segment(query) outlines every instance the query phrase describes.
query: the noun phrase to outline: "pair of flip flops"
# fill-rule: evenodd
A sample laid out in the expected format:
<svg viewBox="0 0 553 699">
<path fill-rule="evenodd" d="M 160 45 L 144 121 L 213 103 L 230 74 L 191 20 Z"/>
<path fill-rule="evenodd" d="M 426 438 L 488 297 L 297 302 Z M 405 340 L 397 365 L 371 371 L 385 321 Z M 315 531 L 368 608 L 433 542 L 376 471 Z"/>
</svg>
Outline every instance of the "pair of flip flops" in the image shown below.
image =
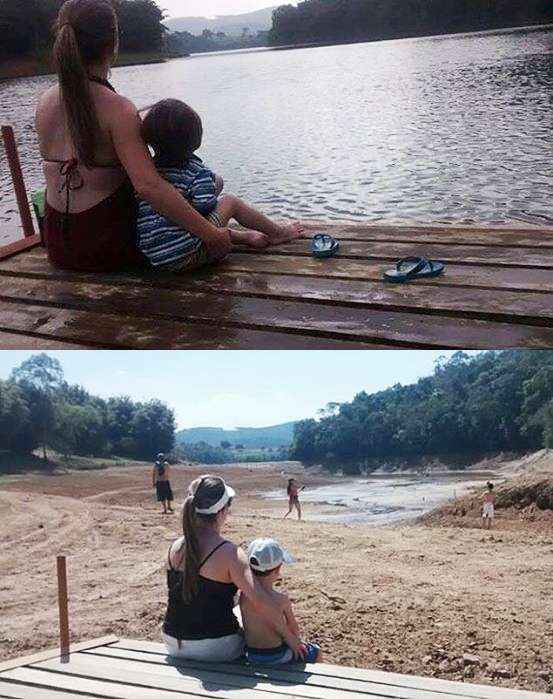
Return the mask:
<svg viewBox="0 0 553 699">
<path fill-rule="evenodd" d="M 435 261 L 422 257 L 407 257 L 399 260 L 396 265 L 395 269 L 389 270 L 384 273 L 384 279 L 389 282 L 396 283 L 405 283 L 416 279 L 433 278 L 440 276 L 445 271 L 445 265 L 441 262 Z M 329 258 L 334 256 L 340 251 L 340 242 L 328 234 L 316 234 L 312 241 L 311 248 L 313 256 L 317 258 Z"/>
<path fill-rule="evenodd" d="M 311 250 L 314 257 L 319 258 L 329 258 L 334 256 L 340 251 L 340 243 L 336 239 L 329 235 L 325 234 L 318 234 L 314 236 L 311 245 Z"/>
<path fill-rule="evenodd" d="M 389 270 L 384 273 L 384 280 L 393 283 L 405 283 L 416 279 L 433 278 L 440 276 L 445 271 L 445 265 L 441 262 L 429 260 L 423 257 L 407 257 L 398 261 L 395 269 Z"/>
</svg>

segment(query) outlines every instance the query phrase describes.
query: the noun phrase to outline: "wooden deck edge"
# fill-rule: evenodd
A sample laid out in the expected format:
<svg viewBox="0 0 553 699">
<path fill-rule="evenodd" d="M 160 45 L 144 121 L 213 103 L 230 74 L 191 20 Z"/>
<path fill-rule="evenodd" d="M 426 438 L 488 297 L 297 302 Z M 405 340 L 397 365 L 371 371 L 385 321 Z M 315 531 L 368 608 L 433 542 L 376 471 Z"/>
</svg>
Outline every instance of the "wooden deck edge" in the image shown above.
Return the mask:
<svg viewBox="0 0 553 699">
<path fill-rule="evenodd" d="M 442 231 L 446 230 L 459 231 L 518 233 L 529 233 L 548 232 L 553 233 L 553 225 L 526 225 L 514 226 L 510 224 L 503 226 L 493 226 L 462 224 L 431 223 L 427 224 L 418 222 L 409 223 L 403 222 L 394 224 L 385 222 L 376 222 L 372 221 L 366 222 L 359 221 L 306 219 L 299 222 L 309 230 L 318 227 L 336 228 L 336 227 L 376 229 L 387 231 L 392 231 L 400 229 L 416 229 L 421 231 Z"/>
<path fill-rule="evenodd" d="M 61 657 L 60 648 L 57 648 L 41 652 L 21 658 L 16 658 L 0 663 L 0 673 L 16 668 L 28 666 L 37 663 Z M 70 654 L 103 646 L 118 642 L 119 637 L 111 635 L 70 645 Z"/>
<path fill-rule="evenodd" d="M 0 261 L 7 259 L 23 252 L 41 245 L 41 239 L 39 235 L 36 235 L 27 237 L 6 245 L 0 247 Z"/>
</svg>

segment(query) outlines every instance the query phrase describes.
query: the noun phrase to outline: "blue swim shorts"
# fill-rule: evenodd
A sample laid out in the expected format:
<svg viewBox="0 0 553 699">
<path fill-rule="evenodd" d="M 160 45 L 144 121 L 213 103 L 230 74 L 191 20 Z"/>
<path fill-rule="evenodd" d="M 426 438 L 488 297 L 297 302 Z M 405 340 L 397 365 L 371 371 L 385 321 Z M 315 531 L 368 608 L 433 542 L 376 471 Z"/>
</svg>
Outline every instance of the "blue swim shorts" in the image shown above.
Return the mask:
<svg viewBox="0 0 553 699">
<path fill-rule="evenodd" d="M 300 663 L 303 661 L 295 661 L 292 650 L 285 643 L 280 646 L 272 649 L 260 649 L 249 647 L 246 648 L 246 654 L 248 661 L 253 664 L 274 665 L 281 665 L 293 663 Z M 312 643 L 306 643 L 307 655 L 303 662 L 308 663 L 315 663 L 321 648 L 317 645 Z"/>
</svg>

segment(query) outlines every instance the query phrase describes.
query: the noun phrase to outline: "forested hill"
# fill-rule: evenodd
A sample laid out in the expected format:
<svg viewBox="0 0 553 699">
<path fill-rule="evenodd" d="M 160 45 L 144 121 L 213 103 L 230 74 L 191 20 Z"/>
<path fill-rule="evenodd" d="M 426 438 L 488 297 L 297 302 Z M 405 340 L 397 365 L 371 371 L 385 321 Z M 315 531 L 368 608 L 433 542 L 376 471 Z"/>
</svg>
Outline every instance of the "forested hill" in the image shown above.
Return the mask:
<svg viewBox="0 0 553 699">
<path fill-rule="evenodd" d="M 353 41 L 366 41 L 456 33 L 539 24 L 553 23 L 553 2 L 549 0 L 441 0 L 348 0 L 306 0 L 295 7 L 291 5 L 282 6 L 275 11 L 270 39 L 273 45 L 319 42 L 338 43 Z"/>
<path fill-rule="evenodd" d="M 345 473 L 355 474 L 398 459 L 413 460 L 419 457 L 481 454 L 502 451 L 521 451 L 553 446 L 553 351 L 510 350 L 486 352 L 472 357 L 458 351 L 451 359 L 438 362 L 433 375 L 407 386 L 398 385 L 371 395 L 361 391 L 350 403 L 328 405 L 323 419 L 300 421 L 296 426 L 290 457 L 308 463 L 322 463 L 332 470 L 343 469 Z M 366 364 L 370 372 L 370 358 Z"/>
<path fill-rule="evenodd" d="M 44 55 L 49 52 L 52 42 L 52 27 L 58 12 L 64 0 L 0 0 L 0 60 Z M 124 53 L 153 53 L 161 51 L 165 29 L 162 24 L 163 12 L 154 0 L 115 0 L 114 4 L 118 13 L 121 31 L 121 43 L 120 50 Z"/>
<path fill-rule="evenodd" d="M 186 429 L 177 433 L 176 438 L 178 444 L 191 444 L 202 442 L 214 447 L 220 446 L 222 442 L 227 442 L 232 445 L 241 445 L 246 449 L 251 448 L 255 449 L 287 447 L 291 444 L 294 433 L 295 422 L 291 422 L 264 428 L 238 428 L 234 430 L 225 430 L 221 428 L 207 427 Z"/>
</svg>

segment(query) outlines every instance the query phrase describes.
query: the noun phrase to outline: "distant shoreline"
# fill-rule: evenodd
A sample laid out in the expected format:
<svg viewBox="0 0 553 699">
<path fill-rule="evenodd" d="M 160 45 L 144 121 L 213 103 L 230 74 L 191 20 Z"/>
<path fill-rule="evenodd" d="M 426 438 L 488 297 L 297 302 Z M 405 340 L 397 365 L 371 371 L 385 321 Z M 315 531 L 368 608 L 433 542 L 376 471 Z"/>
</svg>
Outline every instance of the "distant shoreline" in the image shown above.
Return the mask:
<svg viewBox="0 0 553 699">
<path fill-rule="evenodd" d="M 7 61 L 0 68 L 0 81 L 32 77 L 51 75 L 55 74 L 49 60 L 42 58 L 27 57 Z M 113 68 L 141 65 L 147 65 L 164 63 L 175 57 L 167 57 L 157 53 L 133 53 L 131 54 L 122 54 Z"/>
<path fill-rule="evenodd" d="M 239 54 L 247 52 L 266 51 L 281 51 L 308 48 L 320 48 L 343 45 L 424 39 L 438 39 L 463 35 L 482 35 L 494 33 L 504 33 L 553 30 L 553 24 L 544 24 L 509 27 L 502 27 L 477 31 L 454 32 L 449 34 L 433 35 L 403 36 L 389 38 L 371 39 L 359 39 L 353 40 L 312 42 L 262 46 L 243 49 L 222 49 L 213 51 L 200 51 L 189 54 L 167 56 L 157 53 L 122 54 L 114 67 L 122 67 L 157 64 L 183 58 L 227 54 Z M 0 68 L 0 81 L 55 74 L 48 59 L 42 58 L 25 57 L 6 61 Z"/>
</svg>

